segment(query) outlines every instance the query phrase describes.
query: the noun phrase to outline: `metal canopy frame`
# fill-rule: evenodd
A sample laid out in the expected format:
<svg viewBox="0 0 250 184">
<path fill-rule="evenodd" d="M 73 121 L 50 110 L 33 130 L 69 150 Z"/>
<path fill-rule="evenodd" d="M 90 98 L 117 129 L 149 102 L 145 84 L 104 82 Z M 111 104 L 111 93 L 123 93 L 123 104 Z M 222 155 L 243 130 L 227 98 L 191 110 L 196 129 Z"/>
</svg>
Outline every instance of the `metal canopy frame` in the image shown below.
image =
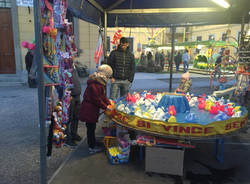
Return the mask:
<svg viewBox="0 0 250 184">
<path fill-rule="evenodd" d="M 112 27 L 172 27 L 173 25 L 177 27 L 216 24 L 241 24 L 241 18 L 244 14 L 246 18 L 245 22 L 248 23 L 248 13 L 250 10 L 250 0 L 227 0 L 232 6 L 227 9 L 221 7 L 209 0 L 158 0 L 154 1 L 146 0 L 69 0 L 69 8 L 73 11 L 75 16 L 79 18 L 95 24 L 100 25 L 99 16 L 101 17 L 103 28 L 105 23 L 105 16 L 107 16 L 107 27 Z M 92 9 L 88 9 L 91 5 Z M 118 16 L 119 21 L 116 21 Z M 104 15 L 106 11 L 107 15 Z"/>
<path fill-rule="evenodd" d="M 166 8 L 148 9 L 116 9 L 109 11 L 108 10 L 108 14 L 158 14 L 175 13 L 200 13 L 217 12 L 223 12 L 227 10 L 220 8 L 204 7 L 200 7 L 202 8 Z"/>
<path fill-rule="evenodd" d="M 90 3 L 100 11 L 103 13 L 104 12 L 104 8 L 98 3 L 94 0 L 88 0 Z"/>
</svg>

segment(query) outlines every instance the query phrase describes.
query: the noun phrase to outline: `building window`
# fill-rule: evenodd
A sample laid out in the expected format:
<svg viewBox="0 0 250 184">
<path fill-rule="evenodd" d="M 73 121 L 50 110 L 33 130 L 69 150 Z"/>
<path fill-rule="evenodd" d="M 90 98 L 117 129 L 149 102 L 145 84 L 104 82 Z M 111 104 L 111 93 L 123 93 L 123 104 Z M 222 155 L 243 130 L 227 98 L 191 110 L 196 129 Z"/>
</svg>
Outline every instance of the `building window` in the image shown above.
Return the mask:
<svg viewBox="0 0 250 184">
<path fill-rule="evenodd" d="M 215 34 L 211 34 L 208 36 L 208 40 L 215 40 L 215 36 L 217 36 Z"/>
<path fill-rule="evenodd" d="M 11 8 L 11 0 L 0 0 L 0 8 Z"/>
<path fill-rule="evenodd" d="M 196 41 L 202 41 L 202 36 L 197 36 L 196 39 Z"/>
<path fill-rule="evenodd" d="M 226 41 L 227 37 L 227 35 L 228 34 L 224 33 L 222 35 L 222 41 Z"/>
</svg>

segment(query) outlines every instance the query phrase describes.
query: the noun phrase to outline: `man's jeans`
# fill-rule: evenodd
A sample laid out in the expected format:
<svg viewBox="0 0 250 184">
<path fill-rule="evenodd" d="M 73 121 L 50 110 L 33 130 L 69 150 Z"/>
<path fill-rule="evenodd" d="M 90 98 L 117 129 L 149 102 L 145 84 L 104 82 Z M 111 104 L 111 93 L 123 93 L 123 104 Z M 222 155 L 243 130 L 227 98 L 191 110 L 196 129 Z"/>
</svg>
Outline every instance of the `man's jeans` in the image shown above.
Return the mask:
<svg viewBox="0 0 250 184">
<path fill-rule="evenodd" d="M 110 93 L 111 91 L 110 97 L 112 100 L 116 100 L 114 99 L 118 98 L 118 92 L 120 89 L 120 97 L 125 96 L 126 96 L 129 91 L 129 90 L 131 86 L 131 82 L 130 82 L 127 80 L 114 80 L 116 81 L 112 84 L 111 85 L 111 89 Z"/>
<path fill-rule="evenodd" d="M 184 73 L 188 71 L 189 64 L 188 61 L 184 61 Z"/>
</svg>

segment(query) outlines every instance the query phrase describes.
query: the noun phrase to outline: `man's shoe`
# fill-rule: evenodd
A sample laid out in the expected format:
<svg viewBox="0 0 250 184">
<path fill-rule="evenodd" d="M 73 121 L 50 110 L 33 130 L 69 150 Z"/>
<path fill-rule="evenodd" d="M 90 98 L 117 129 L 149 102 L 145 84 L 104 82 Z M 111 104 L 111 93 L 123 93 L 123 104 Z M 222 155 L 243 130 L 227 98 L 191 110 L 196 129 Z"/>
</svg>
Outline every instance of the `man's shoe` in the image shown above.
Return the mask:
<svg viewBox="0 0 250 184">
<path fill-rule="evenodd" d="M 82 140 L 82 138 L 78 135 L 76 135 L 73 139 L 74 141 L 78 141 L 78 142 Z"/>
<path fill-rule="evenodd" d="M 65 141 L 64 145 L 70 147 L 70 148 L 74 148 L 78 145 L 73 142 L 75 141 L 67 141 L 69 140 Z"/>
<path fill-rule="evenodd" d="M 99 147 L 94 147 L 96 148 L 89 148 L 89 154 L 93 154 L 103 151 L 103 149 Z"/>
</svg>

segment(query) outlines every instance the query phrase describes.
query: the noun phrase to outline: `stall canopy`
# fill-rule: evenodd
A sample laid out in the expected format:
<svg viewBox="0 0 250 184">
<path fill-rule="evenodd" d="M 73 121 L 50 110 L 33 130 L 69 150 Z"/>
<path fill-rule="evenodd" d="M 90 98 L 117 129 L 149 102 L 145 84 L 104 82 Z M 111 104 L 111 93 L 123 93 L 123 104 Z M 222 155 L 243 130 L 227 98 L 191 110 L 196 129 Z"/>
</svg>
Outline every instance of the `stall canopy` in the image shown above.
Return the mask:
<svg viewBox="0 0 250 184">
<path fill-rule="evenodd" d="M 182 26 L 221 24 L 237 24 L 242 23 L 242 17 L 245 16 L 245 22 L 249 22 L 250 0 L 227 0 L 231 6 L 227 9 L 221 7 L 210 0 L 69 0 L 69 9 L 73 14 L 74 16 L 97 25 L 104 26 L 104 16 L 107 12 L 107 27 L 159 27 Z"/>
</svg>

